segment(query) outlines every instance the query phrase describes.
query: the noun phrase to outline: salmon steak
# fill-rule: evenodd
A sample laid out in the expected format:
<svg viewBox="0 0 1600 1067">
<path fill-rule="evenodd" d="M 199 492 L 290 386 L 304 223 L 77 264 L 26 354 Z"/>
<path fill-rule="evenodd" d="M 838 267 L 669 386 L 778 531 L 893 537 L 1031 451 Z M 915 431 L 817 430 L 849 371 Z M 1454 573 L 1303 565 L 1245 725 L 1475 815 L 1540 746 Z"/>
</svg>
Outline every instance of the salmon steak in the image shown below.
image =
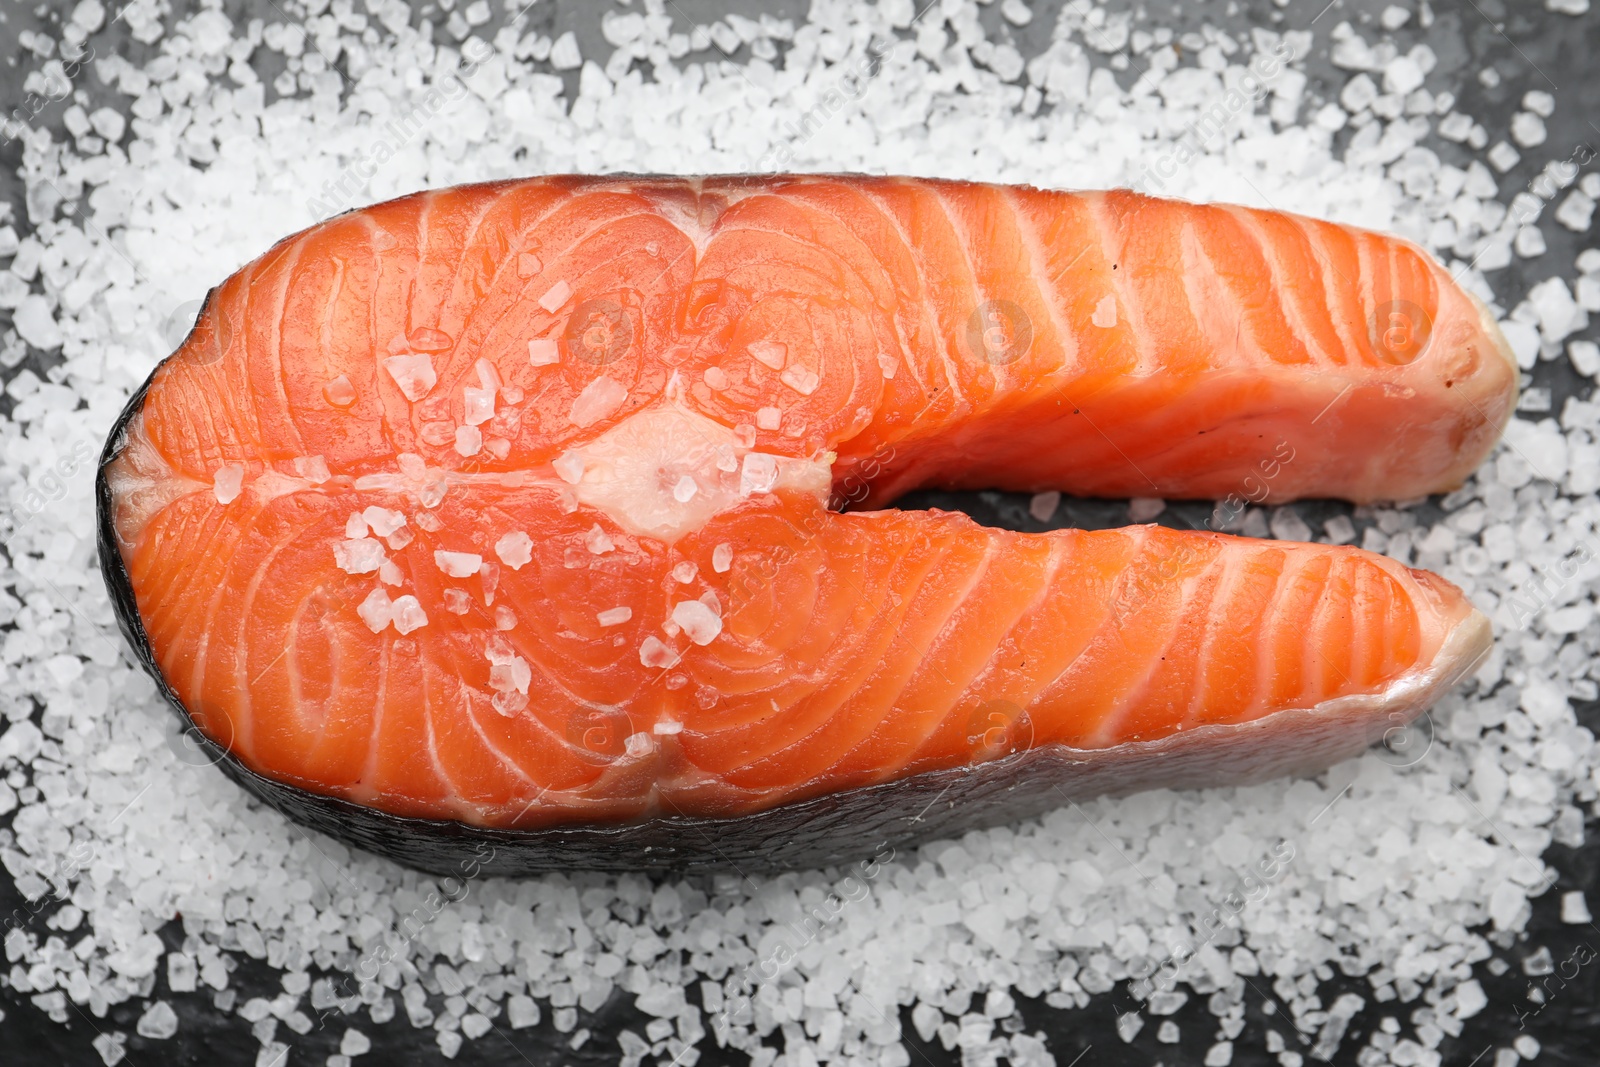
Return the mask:
<svg viewBox="0 0 1600 1067">
<path fill-rule="evenodd" d="M 1158 526 L 1024 533 L 984 527 L 957 513 L 883 507 L 914 487 L 979 488 L 1114 497 L 1400 500 L 1456 488 L 1488 454 L 1513 410 L 1518 370 L 1488 310 L 1406 240 L 1268 210 L 893 177 L 537 178 L 426 192 L 341 215 L 284 240 L 212 290 L 190 334 L 131 401 L 109 437 L 97 481 L 102 566 L 126 637 L 207 756 L 262 800 L 327 833 L 427 870 L 449 871 L 489 843 L 499 873 L 575 868 L 768 869 L 849 861 L 873 850 L 1037 814 L 1080 797 L 1229 784 L 1321 770 L 1404 728 L 1488 652 L 1489 622 L 1446 580 L 1353 547 L 1260 540 Z"/>
</svg>

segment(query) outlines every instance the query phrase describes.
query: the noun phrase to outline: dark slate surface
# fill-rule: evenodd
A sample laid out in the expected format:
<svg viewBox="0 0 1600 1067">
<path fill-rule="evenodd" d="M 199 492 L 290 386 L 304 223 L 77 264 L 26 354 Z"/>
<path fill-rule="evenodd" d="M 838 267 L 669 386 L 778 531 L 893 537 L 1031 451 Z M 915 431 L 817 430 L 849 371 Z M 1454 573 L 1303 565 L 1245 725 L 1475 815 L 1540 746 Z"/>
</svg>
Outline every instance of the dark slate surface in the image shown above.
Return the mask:
<svg viewBox="0 0 1600 1067">
<path fill-rule="evenodd" d="M 1600 12 L 1576 18 L 1548 14 L 1532 0 L 1440 0 L 1425 38 L 1441 59 L 1427 87 L 1455 91 L 1462 109 L 1486 124 L 1492 141 L 1502 139 L 1523 92 L 1540 87 L 1557 97 L 1548 140 L 1500 180 L 1504 203 L 1551 159 L 1568 158 L 1583 146 L 1600 150 L 1600 82 L 1591 65 L 1600 44 Z M 1600 967 L 1585 962 L 1570 979 L 1525 977 L 1521 961 L 1542 946 L 1550 949 L 1556 962 L 1595 960 L 1600 930 L 1559 923 L 1559 893 L 1583 887 L 1600 907 L 1600 851 L 1592 843 L 1579 851 L 1554 845 L 1545 858 L 1560 871 L 1559 883 L 1537 900 L 1526 936 L 1501 944 L 1496 954 L 1511 966 L 1500 978 L 1478 969 L 1491 1003 L 1460 1036 L 1441 1045 L 1445 1064 L 1489 1067 L 1494 1051 L 1525 1031 L 1542 1042 L 1541 1064 L 1592 1065 L 1600 1029 Z M 1151 1023 L 1128 1045 L 1111 1028 L 1116 1013 L 1137 1005 L 1121 987 L 1082 1010 L 1062 1011 L 1019 999 L 1020 1022 L 1027 1032 L 1044 1031 L 1059 1065 L 1199 1065 L 1214 1037 L 1215 1023 L 1198 997 L 1175 1016 L 1185 1034 L 1181 1046 L 1157 1045 Z M 1283 9 L 1266 0 L 1160 5 L 1159 23 L 1181 31 L 1208 21 L 1237 32 L 1252 25 L 1313 29 L 1317 35 L 1308 94 L 1313 101 L 1334 95 L 1344 78 L 1327 63 L 1328 34 L 1340 19 L 1360 20 L 1367 35 L 1384 2 L 1292 0 Z M 596 1034 L 581 1050 L 571 1051 L 546 1017 L 538 1027 L 515 1032 L 502 1027 L 466 1047 L 455 1063 L 612 1065 L 619 1055 L 613 1034 L 625 1026 L 640 1032 L 643 1020 L 622 993 L 609 1002 L 578 1022 Z M 23 997 L 0 985 L 0 1060 L 33 1064 L 98 1064 L 90 1042 L 98 1029 L 131 1030 L 139 1012 L 133 1003 L 113 1009 L 109 1020 L 97 1020 L 73 1007 L 67 1027 L 50 1022 Z M 162 977 L 153 994 L 171 999 L 183 1020 L 178 1037 L 161 1043 L 130 1036 L 128 1064 L 251 1064 L 257 1047 L 243 1020 L 214 1010 L 206 994 L 170 994 Z M 0 101 L 7 111 L 24 106 L 21 79 L 31 65 L 17 39 L 22 30 L 58 25 L 70 2 L 31 6 L 13 3 L 0 7 Z M 1550 251 L 1491 276 L 1502 304 L 1513 305 L 1531 284 L 1555 272 L 1571 278 L 1573 257 L 1594 235 L 1574 235 L 1548 220 L 1543 228 Z M 529 27 L 548 33 L 575 29 L 587 56 L 608 54 L 598 31 L 598 15 L 610 5 L 593 0 L 542 0 L 528 11 Z M 1026 498 L 998 494 L 924 494 L 902 501 L 905 506 L 941 506 L 967 511 L 980 521 L 1020 529 L 1042 528 L 1026 514 Z M 386 1026 L 358 1023 L 374 1040 L 368 1063 L 443 1063 L 429 1030 L 413 1031 L 402 1014 Z M 1261 1049 L 1266 1028 L 1291 1029 L 1260 1009 L 1271 991 L 1258 977 L 1247 992 L 1247 1025 L 1235 1043 L 1234 1065 L 1255 1067 L 1276 1062 Z M 668 7 L 681 22 L 707 21 L 728 10 L 803 15 L 804 0 L 677 0 Z M 1061 0 L 1038 0 L 1033 24 L 1019 30 L 999 21 L 997 4 L 984 11 L 985 23 L 1013 38 L 1026 57 L 1045 46 Z M 1066 501 L 1052 525 L 1113 526 L 1126 522 L 1125 508 L 1116 502 Z M 1385 1014 L 1405 1021 L 1414 1005 L 1374 1005 L 1356 1017 L 1335 1063 L 1355 1063 L 1355 1051 Z M 7 927 L 21 922 L 40 929 L 54 903 L 30 907 L 0 873 L 0 912 Z M 343 1026 L 335 1024 L 296 1040 L 291 1063 L 318 1064 L 336 1048 Z M 1562 360 L 1538 366 L 1532 383 L 1551 387 L 1556 400 L 1590 391 Z M 0 192 L 25 219 L 16 143 L 0 143 Z M 276 992 L 276 975 L 243 958 L 231 981 L 243 997 Z M 115 22 L 89 42 L 101 54 L 119 50 L 137 61 L 148 53 Z M 952 1067 L 958 1056 L 917 1040 L 906 1012 L 902 1019 L 916 1067 Z M 277 17 L 275 0 L 222 0 L 233 19 Z M 1177 526 L 1202 526 L 1208 505 L 1173 506 L 1158 520 Z M 1347 988 L 1368 995 L 1366 981 L 1339 977 L 1320 990 L 1325 1004 Z M 1312 525 L 1348 507 L 1330 501 L 1300 507 Z M 700 1063 L 712 1067 L 744 1061 L 705 1042 Z M 58 131 L 62 100 L 43 106 L 32 121 Z M 92 76 L 77 83 L 91 109 L 107 96 Z M 1463 163 L 1468 156 L 1457 145 L 1430 143 L 1445 161 Z M 1579 709 L 1580 722 L 1600 732 L 1600 702 Z M 1415 19 L 1396 35 L 1403 48 L 1425 36 Z M 1485 88 L 1476 75 L 1491 65 L 1503 76 L 1499 87 Z M 1527 997 L 1535 981 L 1553 991 L 1541 1008 Z M 277 72 L 263 53 L 256 67 L 268 82 Z M 43 374 L 52 362 L 33 353 L 26 364 Z M 182 932 L 174 923 L 162 935 L 175 948 Z M 194 0 L 174 0 L 177 11 L 193 10 Z"/>
</svg>

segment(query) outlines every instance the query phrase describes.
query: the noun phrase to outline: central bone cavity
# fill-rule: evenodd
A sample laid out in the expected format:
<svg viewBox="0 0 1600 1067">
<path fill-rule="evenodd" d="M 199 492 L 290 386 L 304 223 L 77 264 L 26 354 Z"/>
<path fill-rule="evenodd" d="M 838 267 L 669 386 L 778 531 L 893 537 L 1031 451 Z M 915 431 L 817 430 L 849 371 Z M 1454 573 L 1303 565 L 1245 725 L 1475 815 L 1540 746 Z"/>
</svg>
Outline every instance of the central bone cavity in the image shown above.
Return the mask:
<svg viewBox="0 0 1600 1067">
<path fill-rule="evenodd" d="M 737 431 L 670 401 L 627 418 L 590 443 L 565 453 L 557 462 L 557 470 L 572 484 L 579 503 L 600 509 L 628 532 L 670 543 L 698 529 L 717 514 L 756 494 L 788 489 L 811 493 L 825 502 L 831 486 L 831 452 L 818 459 L 800 459 L 764 453 L 740 445 Z"/>
</svg>

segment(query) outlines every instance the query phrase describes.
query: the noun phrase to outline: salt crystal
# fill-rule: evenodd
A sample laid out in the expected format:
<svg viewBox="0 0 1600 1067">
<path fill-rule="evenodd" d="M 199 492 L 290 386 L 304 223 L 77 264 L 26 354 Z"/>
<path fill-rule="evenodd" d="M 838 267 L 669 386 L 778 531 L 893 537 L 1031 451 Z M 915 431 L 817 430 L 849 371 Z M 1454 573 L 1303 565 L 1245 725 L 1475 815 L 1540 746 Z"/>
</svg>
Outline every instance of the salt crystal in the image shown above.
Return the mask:
<svg viewBox="0 0 1600 1067">
<path fill-rule="evenodd" d="M 1539 351 L 1539 334 L 1534 326 L 1513 320 L 1505 320 L 1500 323 L 1501 329 L 1520 367 L 1525 370 L 1530 370 L 1536 365 Z"/>
<path fill-rule="evenodd" d="M 483 388 L 463 387 L 464 405 L 464 418 L 467 425 L 476 427 L 494 417 L 496 392 L 495 388 Z"/>
<path fill-rule="evenodd" d="M 607 554 L 615 549 L 615 544 L 608 534 L 597 522 L 585 535 L 585 545 L 589 552 L 596 555 Z"/>
<path fill-rule="evenodd" d="M 1422 85 L 1422 68 L 1410 53 L 1403 56 L 1397 56 L 1389 61 L 1389 66 L 1384 67 L 1384 92 L 1389 93 L 1397 93 L 1404 96 Z"/>
<path fill-rule="evenodd" d="M 437 376 L 430 356 L 426 352 L 391 356 L 382 360 L 382 364 L 403 394 L 411 402 L 418 402 L 429 393 L 437 382 Z"/>
<path fill-rule="evenodd" d="M 527 341 L 527 347 L 530 363 L 534 366 L 544 366 L 558 363 L 560 358 L 558 342 L 551 338 L 537 338 Z"/>
<path fill-rule="evenodd" d="M 697 565 L 691 561 L 682 561 L 675 565 L 671 573 L 674 579 L 681 584 L 688 584 L 694 581 L 698 572 Z"/>
<path fill-rule="evenodd" d="M 887 353 L 879 353 L 877 357 L 878 364 L 883 377 L 887 380 L 892 380 L 895 376 L 898 365 L 898 361 L 895 356 Z"/>
<path fill-rule="evenodd" d="M 1600 345 L 1588 340 L 1579 339 L 1567 342 L 1567 353 L 1570 361 L 1577 372 L 1586 377 L 1594 377 L 1600 373 Z"/>
<path fill-rule="evenodd" d="M 1541 1046 L 1537 1039 L 1529 1034 L 1520 1034 L 1512 1042 L 1513 1048 L 1523 1060 L 1531 1061 L 1537 1058 L 1541 1050 Z"/>
<path fill-rule="evenodd" d="M 577 69 L 582 63 L 582 58 L 574 33 L 570 30 L 560 35 L 555 41 L 549 55 L 551 66 L 557 70 L 568 70 Z"/>
<path fill-rule="evenodd" d="M 1379 95 L 1377 86 L 1369 76 L 1363 73 L 1351 78 L 1342 88 L 1339 99 L 1345 110 L 1353 114 L 1358 114 L 1370 107 Z"/>
<path fill-rule="evenodd" d="M 781 414 L 780 409 L 773 407 L 762 407 L 757 411 L 756 422 L 757 427 L 764 430 L 777 430 L 780 424 Z"/>
<path fill-rule="evenodd" d="M 1136 524 L 1150 522 L 1162 513 L 1166 507 L 1165 499 L 1158 498 L 1146 498 L 1136 497 L 1129 500 L 1129 521 Z"/>
<path fill-rule="evenodd" d="M 364 509 L 361 514 L 362 525 L 370 527 L 373 533 L 379 537 L 388 537 L 406 526 L 407 520 L 404 512 L 373 505 Z M 347 523 L 347 533 L 351 524 Z"/>
<path fill-rule="evenodd" d="M 125 1035 L 121 1033 L 102 1033 L 93 1039 L 92 1046 L 100 1056 L 105 1067 L 113 1067 L 122 1061 L 126 1054 L 125 1049 Z"/>
<path fill-rule="evenodd" d="M 1220 1041 L 1209 1047 L 1203 1060 L 1204 1067 L 1227 1067 L 1232 1062 L 1233 1046 L 1231 1041 Z"/>
<path fill-rule="evenodd" d="M 495 625 L 498 630 L 504 631 L 514 629 L 517 624 L 517 617 L 510 607 L 502 604 L 494 607 L 494 615 Z"/>
<path fill-rule="evenodd" d="M 731 544 L 724 542 L 718 544 L 713 551 L 713 570 L 718 573 L 726 573 L 731 567 L 733 556 L 733 550 Z"/>
<path fill-rule="evenodd" d="M 135 1028 L 138 1035 L 147 1039 L 162 1040 L 173 1038 L 178 1029 L 178 1018 L 170 1004 L 162 999 L 151 1004 L 138 1020 Z"/>
<path fill-rule="evenodd" d="M 704 646 L 710 643 L 722 631 L 722 619 L 700 600 L 679 602 L 673 609 L 671 618 L 695 644 Z"/>
<path fill-rule="evenodd" d="M 1564 280 L 1559 277 L 1551 277 L 1535 285 L 1529 290 L 1527 299 L 1537 314 L 1540 332 L 1545 340 L 1555 343 L 1562 341 L 1578 327 L 1582 314 Z"/>
<path fill-rule="evenodd" d="M 732 382 L 727 375 L 720 367 L 712 366 L 705 370 L 702 377 L 706 385 L 713 390 L 720 391 L 727 389 Z"/>
<path fill-rule="evenodd" d="M 781 370 L 785 364 L 787 352 L 787 346 L 781 342 L 767 341 L 754 341 L 746 346 L 747 353 L 758 362 L 773 370 Z"/>
<path fill-rule="evenodd" d="M 443 597 L 447 611 L 457 615 L 466 615 L 471 609 L 471 597 L 463 590 L 454 587 L 443 590 Z"/>
<path fill-rule="evenodd" d="M 457 453 L 465 457 L 475 455 L 483 448 L 483 437 L 481 432 L 476 426 L 465 425 L 457 428 L 454 435 L 454 448 Z"/>
<path fill-rule="evenodd" d="M 626 387 L 608 377 L 599 377 L 587 385 L 574 400 L 569 413 L 570 422 L 581 428 L 585 428 L 611 416 L 621 407 L 628 394 Z"/>
<path fill-rule="evenodd" d="M 598 612 L 596 617 L 601 627 L 610 627 L 620 625 L 631 620 L 633 613 L 631 608 L 627 606 L 619 606 Z"/>
<path fill-rule="evenodd" d="M 48 303 L 43 296 L 35 294 L 24 297 L 12 313 L 12 323 L 23 340 L 36 348 L 50 350 L 62 347 L 64 336 Z"/>
<path fill-rule="evenodd" d="M 570 484 L 577 484 L 581 481 L 585 468 L 585 462 L 580 452 L 570 449 L 553 461 L 552 465 L 557 475 Z"/>
<path fill-rule="evenodd" d="M 1380 16 L 1380 23 L 1386 29 L 1392 31 L 1400 29 L 1410 20 L 1411 14 L 1407 9 L 1391 4 L 1384 9 Z"/>
<path fill-rule="evenodd" d="M 392 608 L 392 618 L 394 627 L 400 634 L 405 635 L 427 624 L 428 619 L 417 598 L 410 594 L 395 598 Z"/>
<path fill-rule="evenodd" d="M 1522 147 L 1535 147 L 1543 143 L 1548 138 L 1545 124 L 1539 116 L 1525 111 L 1513 115 L 1510 125 L 1511 137 Z"/>
<path fill-rule="evenodd" d="M 503 662 L 491 662 L 489 685 L 498 692 L 507 693 L 514 691 L 523 694 L 527 694 L 532 675 L 530 666 L 521 656 L 512 655 Z"/>
<path fill-rule="evenodd" d="M 1580 189 L 1575 189 L 1568 193 L 1553 215 L 1556 221 L 1566 228 L 1578 233 L 1586 232 L 1591 227 L 1596 206 L 1596 200 Z"/>
<path fill-rule="evenodd" d="M 641 664 L 647 667 L 663 669 L 675 666 L 681 658 L 680 654 L 651 634 L 641 643 L 639 655 Z"/>
<path fill-rule="evenodd" d="M 564 280 L 557 280 L 539 299 L 537 304 L 547 312 L 552 313 L 557 311 L 567 303 L 571 296 L 572 290 L 569 284 Z"/>
<path fill-rule="evenodd" d="M 378 570 L 379 580 L 385 584 L 393 586 L 403 585 L 404 579 L 404 574 L 394 562 L 386 559 L 380 566 Z"/>
<path fill-rule="evenodd" d="M 353 404 L 356 399 L 356 392 L 348 377 L 343 373 L 323 385 L 323 394 L 326 401 L 332 406 L 340 408 L 346 408 Z"/>
<path fill-rule="evenodd" d="M 1477 979 L 1471 979 L 1456 986 L 1454 993 L 1457 1005 L 1455 1014 L 1457 1018 L 1466 1019 L 1477 1015 L 1488 1003 L 1488 998 Z"/>
<path fill-rule="evenodd" d="M 197 986 L 198 970 L 193 957 L 183 952 L 170 952 L 167 957 L 167 971 L 168 987 L 174 992 L 194 992 Z"/>
<path fill-rule="evenodd" d="M 808 396 L 814 393 L 820 382 L 819 374 L 811 370 L 797 365 L 790 365 L 780 375 L 780 381 L 788 387 L 803 396 Z"/>
<path fill-rule="evenodd" d="M 1507 172 L 1520 161 L 1520 154 L 1510 145 L 1502 141 L 1497 143 L 1487 152 L 1487 160 L 1501 173 Z"/>
<path fill-rule="evenodd" d="M 502 536 L 494 546 L 495 553 L 501 562 L 517 570 L 531 561 L 533 544 L 531 537 L 524 531 L 516 530 Z"/>
<path fill-rule="evenodd" d="M 350 574 L 367 574 L 378 570 L 386 557 L 383 545 L 375 539 L 368 537 L 348 538 L 333 545 L 335 563 L 340 569 Z"/>
<path fill-rule="evenodd" d="M 741 470 L 740 494 L 745 496 L 772 491 L 777 479 L 778 469 L 776 457 L 762 453 L 747 453 L 743 459 Z"/>
<path fill-rule="evenodd" d="M 1561 921 L 1566 924 L 1581 925 L 1586 925 L 1592 922 L 1592 918 L 1583 890 L 1573 890 L 1562 893 L 1560 909 Z"/>
<path fill-rule="evenodd" d="M 436 550 L 433 554 L 436 565 L 447 576 L 457 578 L 467 577 L 479 572 L 483 562 L 482 556 L 474 553 Z"/>
<path fill-rule="evenodd" d="M 1136 1035 L 1141 1031 L 1144 1025 L 1144 1019 L 1136 1012 L 1127 1012 L 1116 1016 L 1115 1028 L 1118 1035 L 1125 1043 L 1131 1043 Z"/>
<path fill-rule="evenodd" d="M 360 1031 L 352 1028 L 346 1030 L 340 1042 L 339 1050 L 342 1055 L 353 1057 L 366 1054 L 372 1047 L 370 1039 Z"/>
<path fill-rule="evenodd" d="M 536 1001 L 524 994 L 515 994 L 506 1001 L 507 1023 L 514 1030 L 524 1029 L 539 1024 L 541 1017 L 540 1009 Z"/>
<path fill-rule="evenodd" d="M 1526 906 L 1526 895 L 1520 887 L 1508 881 L 1501 881 L 1492 890 L 1489 901 L 1489 915 L 1496 930 L 1507 930 L 1515 928 L 1518 920 Z"/>
<path fill-rule="evenodd" d="M 387 594 L 380 588 L 374 588 L 357 608 L 357 613 L 372 632 L 379 633 L 389 626 L 393 618 L 393 606 Z"/>
<path fill-rule="evenodd" d="M 1054 516 L 1059 506 L 1061 498 L 1061 492 L 1052 490 L 1034 494 L 1031 498 L 1029 504 L 1029 513 L 1036 520 L 1042 523 L 1048 523 Z"/>
<path fill-rule="evenodd" d="M 241 495 L 245 469 L 242 464 L 229 464 L 218 468 L 213 477 L 213 491 L 218 504 L 227 505 Z"/>
<path fill-rule="evenodd" d="M 1273 510 L 1269 525 L 1273 537 L 1280 540 L 1307 542 L 1312 540 L 1312 532 L 1308 525 L 1291 506 Z"/>
<path fill-rule="evenodd" d="M 1159 1016 L 1172 1015 L 1182 1008 L 1189 1000 L 1188 994 L 1180 990 L 1157 990 L 1151 994 L 1147 1002 L 1147 1009 L 1152 1015 Z"/>
</svg>

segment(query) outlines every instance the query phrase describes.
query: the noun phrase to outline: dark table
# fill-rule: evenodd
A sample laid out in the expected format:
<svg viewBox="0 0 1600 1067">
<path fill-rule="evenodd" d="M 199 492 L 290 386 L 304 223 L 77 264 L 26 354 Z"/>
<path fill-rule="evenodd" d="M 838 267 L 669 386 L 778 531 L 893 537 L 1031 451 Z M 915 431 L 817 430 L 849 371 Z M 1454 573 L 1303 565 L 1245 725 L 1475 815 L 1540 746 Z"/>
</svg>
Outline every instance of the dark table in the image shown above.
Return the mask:
<svg viewBox="0 0 1600 1067">
<path fill-rule="evenodd" d="M 1546 12 L 1535 0 L 1436 0 L 1433 26 L 1422 31 L 1416 16 L 1395 36 L 1403 49 L 1424 38 L 1440 57 L 1428 85 L 1455 91 L 1461 109 L 1487 126 L 1491 143 L 1505 137 L 1510 118 L 1528 89 L 1543 89 L 1557 97 L 1547 139 L 1500 180 L 1504 203 L 1550 160 L 1600 152 L 1600 78 L 1592 64 L 1600 54 L 1600 9 L 1576 18 Z M 1510 965 L 1502 976 L 1477 968 L 1490 1002 L 1459 1036 L 1440 1045 L 1446 1066 L 1491 1067 L 1495 1050 L 1525 1031 L 1543 1044 L 1539 1064 L 1585 1066 L 1600 1062 L 1600 967 L 1586 966 L 1541 1008 L 1526 997 L 1535 979 L 1523 975 L 1522 959 L 1547 946 L 1556 960 L 1596 958 L 1600 934 L 1593 926 L 1564 926 L 1558 917 L 1560 892 L 1582 887 L 1600 908 L 1600 850 L 1592 813 L 1583 850 L 1553 845 L 1544 858 L 1560 872 L 1560 882 L 1533 903 L 1533 918 L 1523 936 L 1503 939 L 1496 955 Z M 1027 1033 L 1043 1031 L 1060 1067 L 1199 1066 L 1217 1025 L 1197 997 L 1174 1016 L 1185 1036 L 1181 1046 L 1157 1044 L 1153 1023 L 1127 1044 L 1114 1033 L 1115 1015 L 1138 1005 L 1120 986 L 1082 1010 L 1065 1011 L 1017 998 Z M 1330 33 L 1342 19 L 1358 23 L 1369 40 L 1387 0 L 1308 0 L 1146 4 L 1115 0 L 1108 7 L 1159 12 L 1146 23 L 1183 31 L 1208 22 L 1236 33 L 1254 25 L 1315 31 L 1316 45 L 1307 67 L 1309 108 L 1336 97 L 1346 77 L 1329 62 Z M 574 1053 L 552 1026 L 547 1005 L 540 1026 L 515 1032 L 501 1028 L 465 1046 L 455 1063 L 504 1065 L 611 1065 L 621 1056 L 613 1034 L 625 1027 L 642 1032 L 642 1016 L 620 991 L 598 1011 L 579 1018 L 596 1035 Z M 253 1064 L 258 1047 L 241 1017 L 216 1011 L 206 993 L 170 993 L 162 970 L 155 994 L 172 1001 L 182 1019 L 178 1035 L 167 1042 L 129 1036 L 127 1064 Z M 0 1060 L 33 1064 L 98 1064 L 91 1019 L 77 1012 L 67 1026 L 54 1025 L 23 996 L 0 982 Z M 7 112 L 23 103 L 22 80 L 33 61 L 18 41 L 23 30 L 44 30 L 57 38 L 70 0 L 26 6 L 14 1 L 0 9 L 0 101 Z M 1575 253 L 1597 239 L 1554 225 L 1547 209 L 1542 225 L 1549 251 L 1490 275 L 1500 303 L 1512 307 L 1534 283 L 1554 273 L 1572 279 Z M 586 57 L 610 55 L 599 29 L 599 16 L 613 5 L 595 0 L 541 0 L 527 11 L 527 27 L 551 35 L 574 30 Z M 358 1017 L 374 1048 L 359 1063 L 445 1063 L 430 1029 L 413 1030 L 402 1013 L 384 1027 Z M 1027 498 L 999 494 L 918 493 L 902 502 L 907 507 L 939 506 L 968 512 L 981 522 L 1010 528 L 1041 529 L 1026 513 Z M 668 7 L 682 28 L 732 12 L 804 19 L 806 0 L 673 0 Z M 1026 59 L 1044 49 L 1063 0 L 1034 0 L 1034 21 L 1020 29 L 1001 22 L 998 2 L 983 11 L 993 39 L 1007 32 Z M 1292 1030 L 1283 1014 L 1269 1019 L 1250 995 L 1244 1031 L 1234 1042 L 1236 1067 L 1265 1067 L 1278 1061 L 1263 1050 L 1265 1029 Z M 1051 526 L 1108 527 L 1127 523 L 1126 506 L 1117 502 L 1067 500 Z M 1406 1019 L 1417 1003 L 1377 1005 L 1368 998 L 1333 1062 L 1349 1064 L 1383 1015 Z M 1530 381 L 1551 390 L 1556 412 L 1568 395 L 1588 396 L 1591 385 L 1559 360 L 1538 365 Z M 26 221 L 17 142 L 0 143 L 0 196 L 11 202 L 15 217 Z M 88 42 L 99 55 L 117 51 L 140 63 L 151 50 L 129 39 L 125 23 L 110 22 Z M 337 1048 L 342 1026 L 295 1039 L 290 1063 L 318 1064 Z M 277 992 L 277 974 L 243 957 L 230 982 L 245 997 Z M 907 1010 L 901 1018 L 915 1067 L 951 1067 L 960 1057 L 918 1040 Z M 249 17 L 281 20 L 275 0 L 222 0 L 236 27 Z M 1158 522 L 1200 527 L 1210 505 L 1171 505 Z M 0 870 L 0 915 L 29 915 L 23 898 Z M 111 1010 L 110 1026 L 131 1033 L 143 1005 L 133 1001 Z M 719 1050 L 709 1038 L 701 1044 L 702 1065 L 743 1064 L 744 1056 Z M 1339 978 L 1319 990 L 1325 1005 L 1346 989 L 1369 995 L 1366 981 Z M 1348 506 L 1315 501 L 1299 510 L 1314 525 Z M 1435 137 L 1428 144 L 1446 161 L 1464 165 L 1470 154 Z M 32 121 L 60 133 L 61 100 L 44 106 Z M 1577 709 L 1584 725 L 1600 733 L 1600 702 Z M 110 97 L 92 76 L 78 82 L 97 106 Z M 263 49 L 255 69 L 269 85 L 278 72 Z M 1498 87 L 1485 87 L 1477 75 L 1490 65 L 1502 76 Z M 32 352 L 23 364 L 42 374 L 52 360 Z M 175 922 L 162 935 L 174 949 L 183 937 Z M 195 0 L 172 0 L 177 16 L 196 10 Z M 48 906 L 31 921 L 41 928 Z M 1124 85 L 1138 72 L 1118 74 Z"/>
</svg>

